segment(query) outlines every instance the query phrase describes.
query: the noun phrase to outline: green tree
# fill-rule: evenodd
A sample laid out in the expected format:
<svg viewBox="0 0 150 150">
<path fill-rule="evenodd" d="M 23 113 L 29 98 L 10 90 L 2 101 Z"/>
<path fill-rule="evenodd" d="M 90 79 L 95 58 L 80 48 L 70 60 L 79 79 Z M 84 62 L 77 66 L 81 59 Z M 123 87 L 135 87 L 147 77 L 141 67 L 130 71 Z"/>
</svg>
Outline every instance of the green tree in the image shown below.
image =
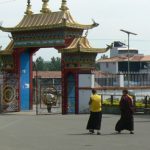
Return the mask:
<svg viewBox="0 0 150 150">
<path fill-rule="evenodd" d="M 61 59 L 58 57 L 54 58 L 56 57 L 52 57 L 49 65 L 49 70 L 52 71 L 60 71 L 61 69 Z"/>
<path fill-rule="evenodd" d="M 36 65 L 36 69 L 39 71 L 44 71 L 45 70 L 44 65 L 44 59 L 42 57 L 38 57 L 36 60 L 35 65 Z M 35 69 L 34 68 L 34 70 L 35 70 Z"/>
<path fill-rule="evenodd" d="M 51 61 L 44 61 L 44 67 L 45 71 L 49 71 L 50 69 L 49 70 L 50 62 Z"/>
<path fill-rule="evenodd" d="M 50 61 L 43 61 L 45 60 L 41 57 L 38 57 L 34 63 L 33 64 L 33 70 L 42 71 L 60 71 L 61 69 L 61 58 L 57 57 L 52 57 Z"/>
</svg>

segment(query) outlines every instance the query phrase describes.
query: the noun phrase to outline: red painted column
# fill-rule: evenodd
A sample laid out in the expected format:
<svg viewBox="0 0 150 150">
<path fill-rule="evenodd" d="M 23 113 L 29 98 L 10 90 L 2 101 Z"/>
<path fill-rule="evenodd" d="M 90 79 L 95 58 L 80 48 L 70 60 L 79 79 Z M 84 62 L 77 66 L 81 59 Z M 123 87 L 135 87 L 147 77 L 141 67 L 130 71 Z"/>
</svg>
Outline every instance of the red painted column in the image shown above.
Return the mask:
<svg viewBox="0 0 150 150">
<path fill-rule="evenodd" d="M 65 64 L 63 56 L 63 55 L 62 53 L 61 67 L 62 81 L 62 114 L 67 114 L 67 96 L 66 98 L 67 94 L 67 88 L 66 85 L 67 87 L 66 82 L 66 74 L 67 74 L 65 70 Z"/>
<path fill-rule="evenodd" d="M 15 68 L 14 72 L 16 73 L 17 79 L 18 84 L 17 82 L 17 84 L 18 88 L 17 86 L 17 91 L 18 105 L 18 111 L 20 111 L 20 53 L 21 49 L 15 49 L 14 52 L 15 50 L 14 55 L 14 62 Z"/>
</svg>

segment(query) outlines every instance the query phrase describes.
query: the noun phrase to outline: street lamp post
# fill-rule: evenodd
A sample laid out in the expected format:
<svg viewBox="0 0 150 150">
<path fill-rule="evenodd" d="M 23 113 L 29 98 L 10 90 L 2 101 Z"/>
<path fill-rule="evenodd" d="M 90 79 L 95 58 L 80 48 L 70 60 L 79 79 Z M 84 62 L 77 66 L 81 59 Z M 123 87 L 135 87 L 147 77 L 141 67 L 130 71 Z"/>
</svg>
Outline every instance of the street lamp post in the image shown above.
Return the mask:
<svg viewBox="0 0 150 150">
<path fill-rule="evenodd" d="M 137 34 L 126 30 L 121 29 L 120 31 L 121 31 L 127 34 L 128 36 L 128 69 L 127 73 L 128 83 L 128 88 L 130 84 L 129 85 L 130 79 L 130 74 L 129 76 L 130 70 L 130 64 L 129 55 L 129 51 L 130 43 L 129 42 L 130 34 L 134 35 L 138 35 Z"/>
</svg>

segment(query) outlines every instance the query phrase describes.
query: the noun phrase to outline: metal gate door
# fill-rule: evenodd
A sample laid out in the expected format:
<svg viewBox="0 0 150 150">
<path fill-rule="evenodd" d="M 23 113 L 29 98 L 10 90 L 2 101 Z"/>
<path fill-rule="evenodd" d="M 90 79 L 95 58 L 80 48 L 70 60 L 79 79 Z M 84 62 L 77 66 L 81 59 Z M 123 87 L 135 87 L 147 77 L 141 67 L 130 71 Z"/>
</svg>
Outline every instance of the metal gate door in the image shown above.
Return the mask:
<svg viewBox="0 0 150 150">
<path fill-rule="evenodd" d="M 40 84 L 39 83 L 37 91 L 36 88 L 34 92 L 35 102 L 36 110 L 37 114 L 54 114 L 61 113 L 61 85 L 59 84 Z"/>
</svg>

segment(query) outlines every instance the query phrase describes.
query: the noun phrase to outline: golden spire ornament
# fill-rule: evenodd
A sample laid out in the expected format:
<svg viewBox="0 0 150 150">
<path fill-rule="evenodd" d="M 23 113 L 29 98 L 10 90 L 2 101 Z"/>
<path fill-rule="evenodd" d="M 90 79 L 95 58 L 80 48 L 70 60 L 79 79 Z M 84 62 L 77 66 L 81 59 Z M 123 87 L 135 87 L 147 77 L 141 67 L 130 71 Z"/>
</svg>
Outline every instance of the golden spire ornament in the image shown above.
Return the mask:
<svg viewBox="0 0 150 150">
<path fill-rule="evenodd" d="M 31 9 L 31 5 L 30 2 L 31 4 L 30 0 L 27 0 L 27 4 L 28 2 L 25 14 L 28 15 L 32 15 L 33 13 Z"/>
<path fill-rule="evenodd" d="M 69 10 L 69 8 L 67 6 L 67 1 L 66 0 L 62 0 L 62 2 L 60 10 L 65 11 Z"/>
<path fill-rule="evenodd" d="M 44 13 L 48 13 L 51 12 L 49 8 L 48 9 L 48 4 L 49 0 L 42 0 L 43 4 L 42 9 L 40 12 Z"/>
</svg>

